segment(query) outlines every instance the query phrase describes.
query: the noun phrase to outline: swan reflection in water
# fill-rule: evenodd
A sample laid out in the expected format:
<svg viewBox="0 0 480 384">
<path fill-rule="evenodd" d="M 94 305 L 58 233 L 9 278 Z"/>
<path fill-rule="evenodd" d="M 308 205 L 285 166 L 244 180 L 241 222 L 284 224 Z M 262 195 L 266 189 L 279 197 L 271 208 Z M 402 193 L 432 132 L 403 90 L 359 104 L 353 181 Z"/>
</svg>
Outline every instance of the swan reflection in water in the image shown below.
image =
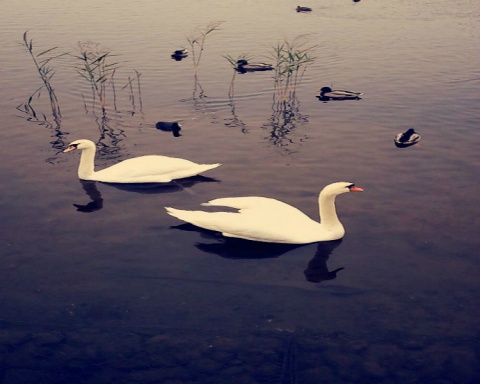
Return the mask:
<svg viewBox="0 0 480 384">
<path fill-rule="evenodd" d="M 110 183 L 106 183 L 79 179 L 80 184 L 91 201 L 86 204 L 73 204 L 79 212 L 88 213 L 94 212 L 103 209 L 103 199 L 101 194 L 97 187 L 97 183 L 125 191 L 146 194 L 152 194 L 169 193 L 181 191 L 189 191 L 188 188 L 193 187 L 195 184 L 205 182 L 220 182 L 220 180 L 213 178 L 200 175 L 188 177 L 189 178 L 178 179 L 168 183 L 152 183 L 130 184 L 126 183 L 122 184 Z"/>
<path fill-rule="evenodd" d="M 214 239 L 218 242 L 212 243 L 196 243 L 195 246 L 202 251 L 208 253 L 215 254 L 221 257 L 231 259 L 256 259 L 275 258 L 298 248 L 307 246 L 310 244 L 287 244 L 259 242 L 235 238 L 227 238 L 219 233 L 202 229 L 191 224 L 186 223 L 170 227 L 172 228 L 187 231 L 194 231 L 199 232 L 202 238 L 209 239 Z M 336 278 L 338 272 L 344 269 L 344 267 L 339 268 L 330 271 L 327 265 L 327 261 L 332 253 L 341 243 L 342 239 L 330 241 L 318 242 L 316 251 L 314 257 L 309 261 L 304 273 L 306 280 L 310 282 L 317 283 L 328 280 L 332 280 Z"/>
<path fill-rule="evenodd" d="M 101 194 L 98 190 L 96 185 L 96 181 L 89 181 L 80 179 L 80 184 L 81 182 L 82 187 L 91 201 L 84 205 L 80 204 L 73 204 L 77 209 L 77 211 L 87 213 L 94 212 L 99 210 L 103 208 L 103 200 Z"/>
<path fill-rule="evenodd" d="M 338 240 L 336 240 L 318 243 L 316 252 L 313 258 L 309 262 L 307 268 L 304 272 L 307 281 L 314 282 L 316 283 L 327 280 L 332 280 L 336 278 L 338 272 L 344 269 L 344 267 L 341 267 L 334 270 L 330 271 L 327 266 L 327 261 L 329 257 L 334 250 L 342 242 L 342 238 Z"/>
</svg>

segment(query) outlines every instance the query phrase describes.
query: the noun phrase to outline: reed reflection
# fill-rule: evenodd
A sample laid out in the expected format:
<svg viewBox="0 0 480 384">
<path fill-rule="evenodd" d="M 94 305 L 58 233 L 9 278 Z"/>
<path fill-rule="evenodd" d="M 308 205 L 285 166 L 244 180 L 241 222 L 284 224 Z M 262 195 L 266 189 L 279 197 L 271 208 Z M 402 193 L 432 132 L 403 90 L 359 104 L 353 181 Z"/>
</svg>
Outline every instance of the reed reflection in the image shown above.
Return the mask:
<svg viewBox="0 0 480 384">
<path fill-rule="evenodd" d="M 65 61 L 66 67 L 70 67 L 89 83 L 90 95 L 81 94 L 86 114 L 92 114 L 97 125 L 99 134 L 98 144 L 100 148 L 99 153 L 105 155 L 110 159 L 116 159 L 123 150 L 119 144 L 126 136 L 121 126 L 123 121 L 116 120 L 136 115 L 139 110 L 143 115 L 140 78 L 142 74 L 134 69 L 135 76 L 128 76 L 128 81 L 121 87 L 121 91 L 127 90 L 130 107 L 122 111 L 118 109 L 117 104 L 116 74 L 121 65 L 110 51 L 93 42 L 79 42 L 76 55 L 69 52 L 59 52 L 59 47 L 53 47 L 40 52 L 26 31 L 23 35 L 23 43 L 43 84 L 39 87 L 21 104 L 15 108 L 22 113 L 21 117 L 53 130 L 51 145 L 53 149 L 62 150 L 68 143 L 66 136 L 70 133 L 62 131 L 61 126 L 62 115 L 59 100 L 55 92 L 55 88 L 52 84 L 52 79 L 55 73 L 54 64 L 60 60 Z M 45 113 L 36 105 L 36 100 L 40 100 L 42 92 L 48 95 L 51 112 Z M 50 163 L 61 161 L 57 156 L 59 152 L 45 160 Z M 116 119 L 113 123 L 111 118 L 112 112 Z M 106 107 L 111 104 L 114 110 Z"/>
<path fill-rule="evenodd" d="M 248 133 L 249 131 L 246 125 L 238 116 L 236 112 L 236 108 L 233 95 L 229 95 L 229 99 L 230 99 L 229 105 L 231 112 L 232 117 L 228 119 L 225 119 L 225 125 L 229 127 L 236 127 L 240 128 L 241 132 L 244 133 Z"/>
<path fill-rule="evenodd" d="M 295 92 L 291 92 L 286 99 L 277 99 L 275 94 L 274 96 L 272 106 L 272 114 L 268 121 L 264 126 L 269 132 L 268 140 L 274 145 L 280 147 L 286 147 L 289 145 L 305 140 L 308 135 L 302 135 L 299 139 L 295 140 L 292 136 L 298 127 L 298 126 L 308 122 L 308 116 L 304 115 L 300 113 L 300 102 L 296 96 Z"/>
<path fill-rule="evenodd" d="M 191 224 L 186 223 L 171 227 L 173 228 L 185 231 L 194 231 L 199 233 L 202 238 L 217 241 L 213 243 L 206 243 L 198 242 L 194 246 L 206 253 L 214 254 L 223 258 L 232 259 L 256 259 L 277 258 L 295 249 L 308 246 L 310 244 L 286 244 L 258 242 L 233 238 L 227 238 L 219 233 L 202 229 Z M 313 283 L 320 283 L 327 280 L 332 280 L 336 278 L 338 272 L 344 269 L 344 267 L 330 270 L 327 264 L 328 259 L 335 249 L 342 243 L 342 239 L 322 242 L 317 243 L 316 251 L 313 257 L 308 263 L 304 273 L 306 280 Z"/>
</svg>

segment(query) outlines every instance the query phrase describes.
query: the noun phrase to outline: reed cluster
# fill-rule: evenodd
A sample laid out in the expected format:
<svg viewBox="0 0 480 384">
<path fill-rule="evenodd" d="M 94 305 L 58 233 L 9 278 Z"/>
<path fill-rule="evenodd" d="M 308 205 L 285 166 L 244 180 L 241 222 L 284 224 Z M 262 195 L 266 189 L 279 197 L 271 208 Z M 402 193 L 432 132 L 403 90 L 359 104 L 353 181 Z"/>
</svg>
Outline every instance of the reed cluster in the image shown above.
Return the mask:
<svg viewBox="0 0 480 384">
<path fill-rule="evenodd" d="M 81 63 L 81 65 L 76 67 L 77 73 L 88 81 L 91 87 L 94 101 L 98 98 L 101 109 L 105 112 L 106 106 L 106 97 L 107 93 L 106 88 L 107 82 L 113 78 L 118 67 L 118 62 L 112 61 L 111 63 L 110 58 L 114 57 L 111 53 L 101 48 L 98 44 L 90 42 L 79 42 L 79 55 L 75 56 Z"/>
<path fill-rule="evenodd" d="M 295 92 L 302 79 L 307 67 L 313 63 L 315 59 L 311 54 L 317 45 L 307 46 L 307 37 L 303 35 L 296 38 L 291 41 L 285 40 L 273 47 L 273 52 L 272 57 L 275 62 L 275 70 L 274 77 L 276 96 L 281 100 L 286 100 Z"/>
<path fill-rule="evenodd" d="M 17 108 L 23 107 L 24 111 L 32 115 L 37 120 L 37 115 L 31 104 L 33 98 L 36 94 L 40 94 L 41 90 L 45 88 L 49 96 L 52 113 L 54 119 L 58 119 L 61 117 L 61 113 L 59 103 L 53 87 L 51 81 L 55 73 L 55 71 L 49 65 L 51 61 L 63 56 L 68 55 L 68 53 L 56 53 L 57 47 L 50 48 L 46 50 L 36 53 L 34 49 L 33 40 L 28 38 L 28 30 L 23 35 L 23 43 L 31 57 L 37 71 L 43 83 L 43 85 L 32 93 L 25 103 Z"/>
</svg>

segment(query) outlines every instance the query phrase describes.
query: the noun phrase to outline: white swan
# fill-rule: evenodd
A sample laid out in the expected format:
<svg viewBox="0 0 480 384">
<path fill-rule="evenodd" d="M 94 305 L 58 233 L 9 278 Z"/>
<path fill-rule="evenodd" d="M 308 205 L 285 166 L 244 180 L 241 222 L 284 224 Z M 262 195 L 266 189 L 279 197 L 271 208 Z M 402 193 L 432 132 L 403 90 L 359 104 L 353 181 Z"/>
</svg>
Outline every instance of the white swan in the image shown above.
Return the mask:
<svg viewBox="0 0 480 384">
<path fill-rule="evenodd" d="M 69 152 L 76 149 L 81 150 L 81 156 L 78 171 L 78 177 L 83 180 L 90 180 L 111 183 L 150 183 L 169 182 L 173 180 L 197 175 L 203 172 L 220 166 L 222 164 L 198 164 L 188 160 L 164 156 L 154 155 L 142 156 L 126 160 L 99 171 L 94 171 L 94 161 L 96 150 L 95 144 L 91 140 L 82 139 L 71 142 L 63 152 Z"/>
<path fill-rule="evenodd" d="M 243 197 L 223 198 L 212 200 L 201 205 L 210 206 L 221 206 L 234 208 L 240 210 L 236 212 L 220 212 L 188 211 L 166 207 L 167 213 L 182 220 L 200 227 L 220 232 L 225 236 L 263 242 L 298 244 L 305 244 L 314 242 L 336 240 L 342 238 L 345 233 L 344 228 L 337 216 L 335 206 L 335 196 L 348 192 L 359 192 L 364 190 L 349 182 L 336 182 L 325 187 L 319 194 L 320 223 L 313 220 L 296 208 L 280 201 L 274 199 L 262 197 Z"/>
</svg>

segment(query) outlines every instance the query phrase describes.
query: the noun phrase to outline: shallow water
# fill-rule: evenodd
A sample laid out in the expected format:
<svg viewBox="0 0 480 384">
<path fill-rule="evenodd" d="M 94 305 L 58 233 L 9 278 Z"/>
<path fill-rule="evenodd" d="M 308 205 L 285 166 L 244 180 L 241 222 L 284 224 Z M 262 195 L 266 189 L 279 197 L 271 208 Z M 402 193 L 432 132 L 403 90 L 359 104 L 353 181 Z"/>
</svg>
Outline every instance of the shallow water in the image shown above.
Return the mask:
<svg viewBox="0 0 480 384">
<path fill-rule="evenodd" d="M 267 0 L 236 3 L 215 1 L 91 1 L 6 1 L 0 16 L 2 34 L 0 79 L 1 153 L 0 217 L 2 224 L 0 270 L 0 383 L 232 383 L 476 383 L 480 377 L 478 319 L 479 145 L 479 5 L 477 1 L 326 1 L 301 4 L 314 8 L 312 13 L 295 13 L 297 2 Z M 365 193 L 338 197 L 337 208 L 347 233 L 342 242 L 286 247 L 226 241 L 220 236 L 199 232 L 166 215 L 162 207 L 197 208 L 201 203 L 217 197 L 241 195 L 269 196 L 288 202 L 314 218 L 318 217 L 317 194 L 324 185 L 343 179 L 363 186 Z M 187 158 L 199 162 L 224 164 L 200 178 L 184 179 L 166 186 L 120 186 L 79 182 L 76 173 L 79 157 L 77 153 L 61 154 L 63 146 L 80 137 L 99 142 L 98 168 L 129 157 L 155 153 Z M 21 39 L 26 29 L 37 53 L 57 46 L 57 51 L 78 54 L 77 42 L 92 41 L 112 53 L 119 64 L 115 77 L 116 99 L 109 88 L 105 115 L 91 99 L 89 84 L 75 72 L 79 60 L 66 55 L 50 63 L 56 74 L 52 79 L 62 116 L 54 120 L 45 90 L 30 101 L 37 117 L 16 109 L 42 84 Z M 236 74 L 233 95 L 228 96 L 233 73 L 224 55 L 246 55 L 269 63 L 273 45 L 303 35 L 314 49 L 315 62 L 308 67 L 292 102 L 283 108 L 274 102 L 274 85 L 271 72 Z M 208 35 L 196 78 L 190 58 L 177 62 L 170 58 L 171 51 L 188 45 L 186 38 L 213 21 L 222 21 L 220 30 Z M 325 85 L 364 93 L 362 100 L 323 103 L 316 98 L 316 90 Z M 402 149 L 394 147 L 393 137 L 413 126 L 423 136 L 420 144 Z M 182 120 L 182 137 L 155 129 L 157 121 Z M 121 90 L 137 73 L 141 73 L 140 82 Z"/>
</svg>

